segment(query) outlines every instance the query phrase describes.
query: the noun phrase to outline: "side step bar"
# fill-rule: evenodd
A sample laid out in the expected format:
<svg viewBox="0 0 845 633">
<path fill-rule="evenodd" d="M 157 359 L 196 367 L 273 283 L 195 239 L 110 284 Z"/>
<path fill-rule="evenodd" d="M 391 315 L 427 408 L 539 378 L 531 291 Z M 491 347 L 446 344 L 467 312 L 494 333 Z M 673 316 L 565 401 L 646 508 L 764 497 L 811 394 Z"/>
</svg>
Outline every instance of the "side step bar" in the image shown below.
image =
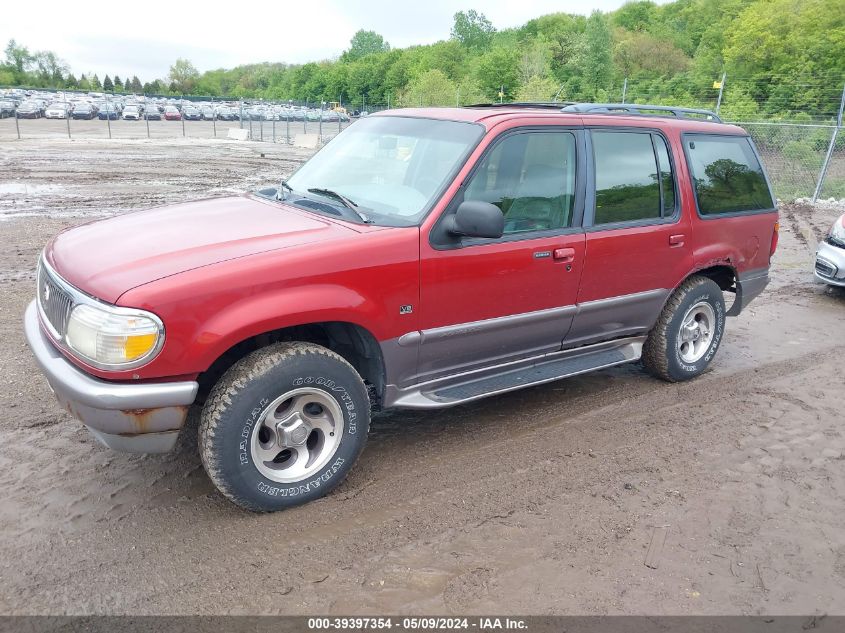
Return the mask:
<svg viewBox="0 0 845 633">
<path fill-rule="evenodd" d="M 640 359 L 645 337 L 629 337 L 623 339 L 561 351 L 539 357 L 513 362 L 504 365 L 440 379 L 400 391 L 388 406 L 419 409 L 448 407 L 482 398 L 626 363 Z"/>
</svg>

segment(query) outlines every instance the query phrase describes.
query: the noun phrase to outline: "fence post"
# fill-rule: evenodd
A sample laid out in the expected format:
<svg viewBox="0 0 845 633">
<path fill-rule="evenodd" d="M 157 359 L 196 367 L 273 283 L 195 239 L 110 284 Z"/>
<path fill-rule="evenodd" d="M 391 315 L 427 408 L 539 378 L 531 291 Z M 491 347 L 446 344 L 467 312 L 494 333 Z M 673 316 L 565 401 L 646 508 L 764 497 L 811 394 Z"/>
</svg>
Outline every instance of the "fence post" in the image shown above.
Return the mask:
<svg viewBox="0 0 845 633">
<path fill-rule="evenodd" d="M 320 145 L 323 141 L 322 129 L 323 115 L 324 102 L 321 101 L 320 114 L 318 129 L 318 141 Z"/>
<path fill-rule="evenodd" d="M 213 96 L 211 100 L 212 102 L 212 110 L 213 132 L 215 139 L 216 137 L 216 120 L 217 114 L 216 109 L 213 104 L 214 104 L 214 99 Z"/>
<path fill-rule="evenodd" d="M 290 145 L 290 117 L 291 115 L 289 111 L 286 115 L 286 144 Z"/>
<path fill-rule="evenodd" d="M 109 110 L 110 102 L 107 96 L 106 98 L 106 118 L 107 122 L 108 132 L 109 139 L 113 138 L 112 137 L 110 125 L 110 112 Z"/>
<path fill-rule="evenodd" d="M 16 128 L 18 141 L 21 138 L 19 126 L 19 118 L 17 110 L 17 106 L 16 105 L 15 114 Z"/>
<path fill-rule="evenodd" d="M 628 79 L 626 76 L 623 83 L 623 87 L 621 103 L 625 103 L 626 96 Z"/>
<path fill-rule="evenodd" d="M 66 117 L 67 129 L 68 137 L 69 139 L 73 138 L 71 136 L 70 121 L 72 115 L 72 111 L 66 113 Z"/>
<path fill-rule="evenodd" d="M 252 115 L 251 112 L 248 112 L 249 122 L 249 136 L 250 140 L 254 140 L 253 131 L 252 119 Z"/>
<path fill-rule="evenodd" d="M 239 105 L 240 105 L 239 126 L 242 130 L 243 128 L 243 100 L 241 100 Z"/>
<path fill-rule="evenodd" d="M 390 99 L 391 95 L 389 92 L 387 95 L 387 108 L 388 110 L 391 108 L 390 103 Z"/>
<path fill-rule="evenodd" d="M 720 110 L 726 78 L 726 72 L 723 72 L 722 78 L 720 84 L 719 92 L 716 107 L 715 112 L 718 116 Z"/>
<path fill-rule="evenodd" d="M 180 118 L 181 120 L 182 127 L 183 133 L 183 137 L 187 136 L 186 135 L 185 126 L 185 117 L 184 110 L 185 108 L 184 103 L 184 99 L 182 99 L 182 109 Z"/>
<path fill-rule="evenodd" d="M 840 107 L 838 113 L 836 126 L 833 131 L 832 135 L 826 156 L 820 172 L 816 187 L 811 202 L 815 204 L 820 194 L 829 164 L 830 164 L 836 141 L 839 130 L 842 126 L 843 112 L 845 108 L 845 88 L 844 86 L 840 102 Z"/>
<path fill-rule="evenodd" d="M 276 141 L 276 129 L 275 131 L 276 123 L 276 119 L 277 115 L 274 111 L 272 122 L 272 141 L 275 145 Z"/>
<path fill-rule="evenodd" d="M 145 118 L 147 134 L 148 140 L 150 137 L 149 116 L 149 114 L 148 109 L 145 109 Z"/>
</svg>

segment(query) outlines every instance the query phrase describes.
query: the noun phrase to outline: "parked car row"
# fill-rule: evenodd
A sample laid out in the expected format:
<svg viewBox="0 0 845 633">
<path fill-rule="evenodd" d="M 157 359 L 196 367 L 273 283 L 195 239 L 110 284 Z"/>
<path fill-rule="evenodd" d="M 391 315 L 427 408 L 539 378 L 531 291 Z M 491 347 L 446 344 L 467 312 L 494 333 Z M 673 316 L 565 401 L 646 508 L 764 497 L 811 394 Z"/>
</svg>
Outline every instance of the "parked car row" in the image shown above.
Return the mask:
<svg viewBox="0 0 845 633">
<path fill-rule="evenodd" d="M 0 117 L 67 119 L 133 120 L 240 121 L 272 121 L 347 122 L 350 118 L 345 109 L 336 104 L 334 108 L 314 108 L 285 104 L 208 101 L 189 101 L 182 99 L 157 98 L 131 95 L 108 95 L 100 93 L 28 92 L 13 89 L 0 94 Z"/>
</svg>

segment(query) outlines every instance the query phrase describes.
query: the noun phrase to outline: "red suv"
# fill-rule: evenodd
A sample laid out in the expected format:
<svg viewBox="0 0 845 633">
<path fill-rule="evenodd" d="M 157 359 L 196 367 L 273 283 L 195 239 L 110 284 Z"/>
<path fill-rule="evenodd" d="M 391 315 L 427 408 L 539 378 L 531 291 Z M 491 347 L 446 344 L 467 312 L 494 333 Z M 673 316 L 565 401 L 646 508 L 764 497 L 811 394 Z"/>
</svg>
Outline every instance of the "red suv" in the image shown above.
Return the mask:
<svg viewBox="0 0 845 633">
<path fill-rule="evenodd" d="M 640 359 L 649 372 L 667 381 L 687 380 L 705 371 L 723 338 L 725 317 L 736 315 L 765 287 L 778 236 L 778 216 L 768 183 L 749 135 L 709 113 L 684 109 L 606 104 L 581 104 L 562 108 L 524 105 L 390 111 L 356 121 L 277 188 L 239 197 L 214 198 L 128 214 L 64 231 L 47 244 L 38 266 L 37 298 L 25 312 L 27 340 L 59 401 L 106 445 L 121 451 L 160 452 L 172 449 L 191 405 L 202 406 L 198 445 L 209 476 L 226 497 L 251 510 L 276 510 L 323 496 L 343 479 L 364 447 L 372 410 L 383 408 L 439 408 Z M 736 293 L 727 311 L 722 291 Z"/>
</svg>

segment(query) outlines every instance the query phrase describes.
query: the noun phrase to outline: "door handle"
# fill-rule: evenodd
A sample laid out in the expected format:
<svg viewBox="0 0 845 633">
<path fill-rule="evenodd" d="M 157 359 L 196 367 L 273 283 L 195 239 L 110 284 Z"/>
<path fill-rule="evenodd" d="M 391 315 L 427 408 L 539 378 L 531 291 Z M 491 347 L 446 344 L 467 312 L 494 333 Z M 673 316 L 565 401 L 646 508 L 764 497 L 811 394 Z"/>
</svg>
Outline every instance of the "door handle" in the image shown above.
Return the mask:
<svg viewBox="0 0 845 633">
<path fill-rule="evenodd" d="M 570 263 L 574 261 L 575 257 L 575 248 L 558 248 L 553 251 L 553 256 L 554 260 L 564 263 Z"/>
<path fill-rule="evenodd" d="M 685 241 L 685 235 L 681 234 L 677 234 L 675 235 L 670 235 L 669 240 L 670 247 L 679 247 L 684 245 Z"/>
</svg>

